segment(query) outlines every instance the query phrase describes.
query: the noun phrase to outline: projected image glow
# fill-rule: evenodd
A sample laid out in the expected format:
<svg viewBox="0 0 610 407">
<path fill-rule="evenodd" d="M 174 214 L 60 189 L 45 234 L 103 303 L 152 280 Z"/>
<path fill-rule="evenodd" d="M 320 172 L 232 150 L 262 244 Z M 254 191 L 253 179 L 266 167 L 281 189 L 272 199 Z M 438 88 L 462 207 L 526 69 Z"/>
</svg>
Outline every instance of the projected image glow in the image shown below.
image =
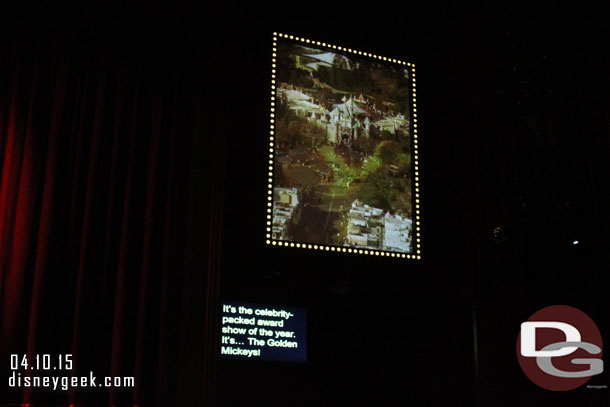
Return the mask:
<svg viewBox="0 0 610 407">
<path fill-rule="evenodd" d="M 302 362 L 306 362 L 306 311 L 301 308 L 288 307 L 238 302 L 221 303 L 221 334 L 220 357 L 226 359 L 249 359 L 256 360 Z"/>
<path fill-rule="evenodd" d="M 275 139 L 273 169 L 273 210 L 271 236 L 273 240 L 414 254 L 413 223 L 414 215 L 412 149 L 411 100 L 413 96 L 410 68 L 405 65 L 338 51 L 330 47 L 321 47 L 281 38 L 277 40 L 277 69 L 273 129 Z"/>
</svg>

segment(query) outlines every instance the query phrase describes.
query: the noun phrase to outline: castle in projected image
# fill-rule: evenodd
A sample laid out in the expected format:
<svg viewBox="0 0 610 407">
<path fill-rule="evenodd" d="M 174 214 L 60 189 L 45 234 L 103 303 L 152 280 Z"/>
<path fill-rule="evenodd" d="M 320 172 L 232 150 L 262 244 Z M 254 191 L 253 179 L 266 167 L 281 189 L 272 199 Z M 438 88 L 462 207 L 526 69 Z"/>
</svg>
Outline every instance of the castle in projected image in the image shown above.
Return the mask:
<svg viewBox="0 0 610 407">
<path fill-rule="evenodd" d="M 272 238 L 276 240 L 373 249 L 405 253 L 412 253 L 412 200 L 410 107 L 411 81 L 406 67 L 296 44 L 286 40 L 279 40 L 277 58 L 278 85 L 276 89 L 275 147 Z"/>
</svg>

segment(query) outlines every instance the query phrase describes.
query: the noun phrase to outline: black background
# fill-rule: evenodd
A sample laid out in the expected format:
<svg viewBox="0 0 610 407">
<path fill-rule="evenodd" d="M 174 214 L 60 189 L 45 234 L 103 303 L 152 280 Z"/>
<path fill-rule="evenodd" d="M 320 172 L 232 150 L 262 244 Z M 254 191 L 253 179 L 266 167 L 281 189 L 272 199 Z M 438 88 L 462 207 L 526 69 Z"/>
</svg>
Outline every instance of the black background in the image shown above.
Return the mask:
<svg viewBox="0 0 610 407">
<path fill-rule="evenodd" d="M 521 373 L 514 350 L 520 323 L 543 306 L 561 304 L 578 307 L 596 321 L 604 338 L 610 337 L 607 265 L 609 220 L 608 163 L 610 119 L 610 63 L 607 50 L 609 6 L 584 7 L 549 1 L 536 3 L 511 1 L 500 7 L 473 7 L 460 4 L 434 6 L 377 4 L 334 6 L 296 2 L 279 8 L 239 8 L 186 4 L 147 5 L 60 6 L 56 4 L 3 13 L 3 33 L 11 41 L 59 44 L 74 53 L 99 55 L 153 87 L 178 87 L 186 98 L 196 94 L 206 102 L 195 114 L 203 132 L 190 138 L 189 155 L 178 158 L 188 163 L 189 175 L 183 198 L 200 209 L 189 216 L 185 239 L 193 264 L 205 264 L 209 242 L 210 199 L 222 192 L 222 231 L 220 288 L 222 298 L 308 308 L 308 362 L 304 364 L 222 361 L 218 365 L 216 400 L 218 406 L 395 405 L 532 405 L 541 403 L 601 406 L 609 400 L 608 390 L 580 388 L 567 394 L 552 393 L 536 387 Z M 423 260 L 412 261 L 271 247 L 264 245 L 271 47 L 274 30 L 416 63 L 422 180 Z M 193 380 L 185 389 L 196 389 L 204 366 L 190 363 L 181 374 Z M 205 286 L 194 284 L 187 299 L 194 316 L 205 293 Z M 588 383 L 608 386 L 607 371 Z M 202 334 L 202 327 L 193 325 L 193 339 Z M 192 354 L 202 351 L 195 339 Z"/>
</svg>

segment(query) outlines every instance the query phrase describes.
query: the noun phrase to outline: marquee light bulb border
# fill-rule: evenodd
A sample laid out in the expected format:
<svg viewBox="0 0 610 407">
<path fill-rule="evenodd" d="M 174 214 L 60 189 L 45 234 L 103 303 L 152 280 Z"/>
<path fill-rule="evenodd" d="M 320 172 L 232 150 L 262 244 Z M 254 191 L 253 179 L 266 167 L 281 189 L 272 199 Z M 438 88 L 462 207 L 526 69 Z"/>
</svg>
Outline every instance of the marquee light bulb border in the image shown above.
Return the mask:
<svg viewBox="0 0 610 407">
<path fill-rule="evenodd" d="M 267 205 L 265 242 L 267 245 L 333 252 L 349 253 L 376 256 L 422 260 L 422 253 L 421 206 L 420 202 L 421 194 L 420 184 L 421 180 L 420 167 L 420 156 L 418 138 L 418 115 L 416 95 L 416 69 L 413 63 L 326 43 L 292 35 L 274 32 L 272 46 L 271 75 L 270 110 L 269 155 Z M 292 242 L 272 239 L 273 195 L 273 181 L 275 137 L 274 131 L 275 124 L 277 51 L 277 43 L 279 37 L 285 39 L 361 56 L 409 67 L 412 87 L 412 102 L 411 106 L 412 118 L 413 151 L 414 211 L 414 253 L 402 253 L 380 250 L 354 248 L 316 244 Z"/>
</svg>

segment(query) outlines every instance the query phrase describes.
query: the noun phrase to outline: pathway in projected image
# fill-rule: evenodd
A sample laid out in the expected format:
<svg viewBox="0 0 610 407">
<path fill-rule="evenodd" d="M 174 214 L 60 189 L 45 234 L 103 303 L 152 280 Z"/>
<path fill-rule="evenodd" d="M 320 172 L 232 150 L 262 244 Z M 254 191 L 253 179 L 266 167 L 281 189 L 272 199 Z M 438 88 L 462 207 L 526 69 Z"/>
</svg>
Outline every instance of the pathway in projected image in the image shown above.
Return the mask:
<svg viewBox="0 0 610 407">
<path fill-rule="evenodd" d="M 411 163 L 409 110 L 410 82 L 408 71 L 402 67 L 365 59 L 360 59 L 281 41 L 278 45 L 278 87 L 275 119 L 276 158 L 274 171 L 273 238 L 279 240 L 366 248 L 411 253 L 412 200 L 411 191 Z"/>
</svg>

